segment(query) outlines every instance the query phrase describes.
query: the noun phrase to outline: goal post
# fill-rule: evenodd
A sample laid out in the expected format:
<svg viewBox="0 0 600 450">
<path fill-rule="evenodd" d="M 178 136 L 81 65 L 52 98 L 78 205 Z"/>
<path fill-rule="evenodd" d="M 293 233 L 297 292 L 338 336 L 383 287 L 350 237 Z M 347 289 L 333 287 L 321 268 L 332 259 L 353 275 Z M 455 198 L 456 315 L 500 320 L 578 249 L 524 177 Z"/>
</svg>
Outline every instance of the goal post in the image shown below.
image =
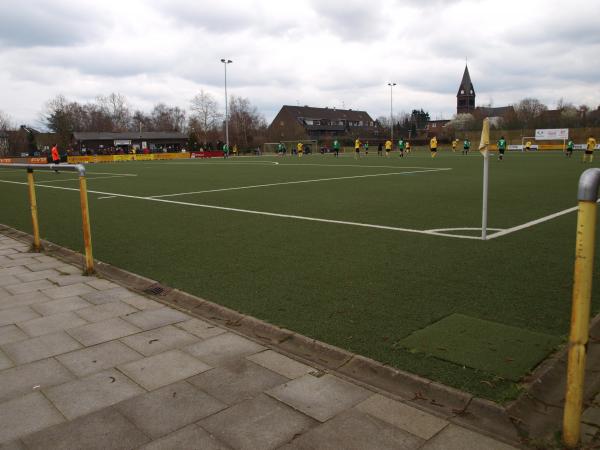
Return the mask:
<svg viewBox="0 0 600 450">
<path fill-rule="evenodd" d="M 92 252 L 91 233 L 88 200 L 86 176 L 86 168 L 81 164 L 32 164 L 10 163 L 0 163 L 0 168 L 22 169 L 27 171 L 27 181 L 33 232 L 33 250 L 39 253 L 42 249 L 40 241 L 39 224 L 37 210 L 37 201 L 35 192 L 34 171 L 64 171 L 77 172 L 79 176 L 80 206 L 81 206 L 83 236 L 85 251 L 85 268 L 84 273 L 88 275 L 94 273 L 94 264 Z"/>
</svg>

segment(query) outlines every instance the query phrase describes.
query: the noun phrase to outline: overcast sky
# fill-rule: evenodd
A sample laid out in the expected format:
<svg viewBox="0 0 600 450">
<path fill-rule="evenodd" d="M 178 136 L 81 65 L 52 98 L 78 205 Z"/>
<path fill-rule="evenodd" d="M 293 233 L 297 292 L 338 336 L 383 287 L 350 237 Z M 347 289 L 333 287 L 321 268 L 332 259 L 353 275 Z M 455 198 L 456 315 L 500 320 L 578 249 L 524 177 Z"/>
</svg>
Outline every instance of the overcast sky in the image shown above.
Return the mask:
<svg viewBox="0 0 600 450">
<path fill-rule="evenodd" d="M 203 88 L 223 104 L 223 57 L 234 61 L 228 68 L 228 87 L 231 94 L 247 97 L 270 121 L 283 104 L 362 109 L 374 116 L 389 115 L 390 99 L 389 81 L 394 81 L 394 112 L 423 108 L 434 118 L 451 118 L 456 109 L 456 95 L 467 58 L 479 105 L 505 106 L 526 97 L 536 97 L 553 108 L 559 98 L 596 108 L 600 103 L 600 1 L 596 0 L 403 0 L 218 0 L 0 0 L 0 109 L 11 116 L 15 122 L 37 125 L 45 101 L 59 94 L 82 103 L 115 91 L 126 96 L 131 107 L 148 111 L 158 102 L 189 109 L 189 100 Z"/>
</svg>

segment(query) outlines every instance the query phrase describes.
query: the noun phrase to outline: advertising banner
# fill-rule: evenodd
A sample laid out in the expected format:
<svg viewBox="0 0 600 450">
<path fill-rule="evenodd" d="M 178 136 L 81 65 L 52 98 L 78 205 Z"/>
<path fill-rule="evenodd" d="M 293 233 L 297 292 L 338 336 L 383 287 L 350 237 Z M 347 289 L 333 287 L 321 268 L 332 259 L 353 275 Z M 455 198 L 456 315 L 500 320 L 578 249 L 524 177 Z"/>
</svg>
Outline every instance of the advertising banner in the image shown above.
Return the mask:
<svg viewBox="0 0 600 450">
<path fill-rule="evenodd" d="M 569 129 L 565 128 L 563 129 L 536 129 L 535 134 L 535 140 L 564 140 L 568 139 Z"/>
</svg>

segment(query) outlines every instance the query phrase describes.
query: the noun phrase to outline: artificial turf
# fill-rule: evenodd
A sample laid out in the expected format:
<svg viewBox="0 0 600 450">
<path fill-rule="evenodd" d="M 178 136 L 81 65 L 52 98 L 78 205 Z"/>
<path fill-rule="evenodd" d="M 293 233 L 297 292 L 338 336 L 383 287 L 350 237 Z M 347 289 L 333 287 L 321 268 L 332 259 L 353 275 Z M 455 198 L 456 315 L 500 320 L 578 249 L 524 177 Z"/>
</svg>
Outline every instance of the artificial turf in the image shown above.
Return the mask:
<svg viewBox="0 0 600 450">
<path fill-rule="evenodd" d="M 90 193 L 94 257 L 270 322 L 397 367 L 497 401 L 514 398 L 519 388 L 514 380 L 526 374 L 540 358 L 510 377 L 479 366 L 445 359 L 431 352 L 412 352 L 401 344 L 406 337 L 455 313 L 554 337 L 560 343 L 568 333 L 576 215 L 572 213 L 487 242 L 206 208 L 189 205 L 196 204 L 423 230 L 481 226 L 482 157 L 442 152 L 434 161 L 422 150 L 405 159 L 371 156 L 360 160 L 314 155 L 300 159 L 267 157 L 204 161 L 134 162 L 88 166 L 89 190 L 140 197 L 211 190 L 216 191 L 163 198 L 176 204 L 123 197 L 99 199 L 107 195 Z M 509 153 L 503 163 L 492 159 L 490 171 L 489 227 L 512 227 L 575 206 L 578 175 L 588 166 L 557 153 L 537 154 Z M 37 188 L 42 237 L 81 252 L 82 248 L 77 190 Z M 0 182 L 0 222 L 27 231 L 31 230 L 25 185 Z M 74 174 L 36 173 L 37 183 L 76 189 Z M 226 188 L 394 172 L 413 173 L 219 191 Z M 0 180 L 25 182 L 24 172 L 0 172 Z M 137 177 L 102 178 L 106 173 L 128 173 Z M 453 169 L 418 173 L 407 167 Z M 598 295 L 594 293 L 594 311 L 598 310 Z"/>
</svg>

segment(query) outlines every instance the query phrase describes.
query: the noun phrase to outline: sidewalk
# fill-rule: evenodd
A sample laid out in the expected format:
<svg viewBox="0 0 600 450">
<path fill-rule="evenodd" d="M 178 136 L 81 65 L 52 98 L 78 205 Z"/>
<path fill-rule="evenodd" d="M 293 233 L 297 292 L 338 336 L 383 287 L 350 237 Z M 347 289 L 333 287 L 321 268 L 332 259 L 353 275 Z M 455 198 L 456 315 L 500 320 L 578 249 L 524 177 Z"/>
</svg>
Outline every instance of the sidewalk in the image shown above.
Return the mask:
<svg viewBox="0 0 600 450">
<path fill-rule="evenodd" d="M 130 291 L 108 280 L 82 276 L 79 268 L 43 254 L 27 253 L 28 245 L 0 234 L 0 450 L 9 449 L 312 449 L 476 449 L 507 450 L 515 448 L 413 407 L 406 401 L 398 401 L 292 359 L 245 338 Z"/>
</svg>

